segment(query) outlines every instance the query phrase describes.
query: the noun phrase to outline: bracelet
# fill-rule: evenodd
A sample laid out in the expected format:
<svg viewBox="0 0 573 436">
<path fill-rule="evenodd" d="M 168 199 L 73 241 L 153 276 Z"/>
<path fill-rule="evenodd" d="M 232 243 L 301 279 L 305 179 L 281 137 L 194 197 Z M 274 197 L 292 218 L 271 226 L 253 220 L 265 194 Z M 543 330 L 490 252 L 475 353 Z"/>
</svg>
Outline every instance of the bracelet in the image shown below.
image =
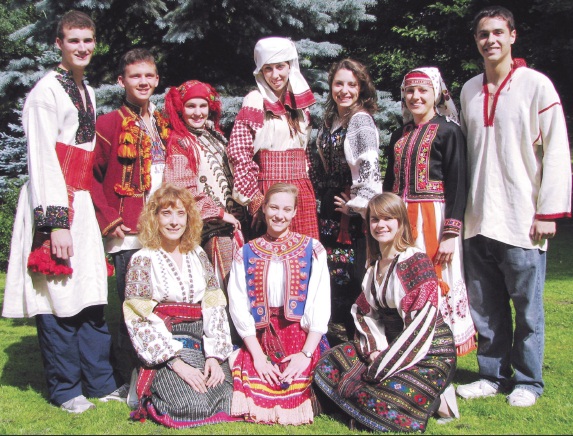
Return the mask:
<svg viewBox="0 0 573 436">
<path fill-rule="evenodd" d="M 167 362 L 166 364 L 167 366 L 170 370 L 174 370 L 173 366 L 177 360 L 181 360 L 180 357 L 176 356 L 175 357 L 168 361 Z"/>
</svg>

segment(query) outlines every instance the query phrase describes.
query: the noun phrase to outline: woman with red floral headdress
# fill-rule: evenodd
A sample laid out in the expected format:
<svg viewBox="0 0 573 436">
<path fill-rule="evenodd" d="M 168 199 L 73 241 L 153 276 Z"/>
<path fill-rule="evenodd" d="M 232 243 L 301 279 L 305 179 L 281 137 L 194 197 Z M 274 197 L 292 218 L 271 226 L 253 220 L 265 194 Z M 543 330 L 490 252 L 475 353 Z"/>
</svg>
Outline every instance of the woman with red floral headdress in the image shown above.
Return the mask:
<svg viewBox="0 0 573 436">
<path fill-rule="evenodd" d="M 204 222 L 201 245 L 205 250 L 217 273 L 220 283 L 224 288 L 231 265 L 233 252 L 233 240 L 242 241 L 241 222 L 245 215 L 244 208 L 232 200 L 233 179 L 226 153 L 227 141 L 220 130 L 219 123 L 222 107 L 219 95 L 211 85 L 195 80 L 190 80 L 177 87 L 172 87 L 166 96 L 165 107 L 171 126 L 171 133 L 168 143 L 164 181 L 190 189 L 194 196 Z"/>
</svg>

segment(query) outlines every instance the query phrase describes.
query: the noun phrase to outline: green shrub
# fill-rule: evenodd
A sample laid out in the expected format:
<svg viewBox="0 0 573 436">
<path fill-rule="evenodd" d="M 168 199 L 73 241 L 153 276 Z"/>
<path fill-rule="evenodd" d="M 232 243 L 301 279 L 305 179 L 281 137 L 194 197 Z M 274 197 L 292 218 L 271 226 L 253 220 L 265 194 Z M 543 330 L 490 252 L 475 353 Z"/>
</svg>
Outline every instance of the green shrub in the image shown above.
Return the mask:
<svg viewBox="0 0 573 436">
<path fill-rule="evenodd" d="M 19 194 L 23 181 L 17 180 L 9 182 L 8 188 L 4 191 L 0 200 L 0 271 L 6 271 L 8 263 L 10 250 L 11 239 Z"/>
</svg>

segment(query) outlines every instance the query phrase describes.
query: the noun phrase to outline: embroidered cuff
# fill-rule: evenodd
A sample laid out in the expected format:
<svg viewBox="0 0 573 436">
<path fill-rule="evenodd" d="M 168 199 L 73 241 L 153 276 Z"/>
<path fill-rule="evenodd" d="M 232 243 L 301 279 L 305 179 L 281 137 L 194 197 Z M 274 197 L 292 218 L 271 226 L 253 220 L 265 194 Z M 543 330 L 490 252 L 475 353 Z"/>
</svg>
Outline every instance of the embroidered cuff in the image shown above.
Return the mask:
<svg viewBox="0 0 573 436">
<path fill-rule="evenodd" d="M 44 214 L 42 207 L 39 206 L 34 209 L 34 217 L 36 228 L 55 227 L 62 229 L 70 229 L 69 218 L 69 208 L 62 206 L 48 206 Z"/>
<path fill-rule="evenodd" d="M 459 220 L 449 218 L 445 220 L 444 224 L 443 233 L 447 233 L 459 235 L 461 232 L 462 226 L 462 222 Z"/>
<path fill-rule="evenodd" d="M 107 236 L 110 231 L 115 230 L 116 227 L 122 224 L 123 224 L 123 218 L 121 217 L 119 217 L 113 221 L 106 226 L 102 231 L 102 235 L 105 236 Z"/>
<path fill-rule="evenodd" d="M 255 215 L 257 212 L 261 207 L 263 203 L 264 197 L 261 193 L 257 193 L 253 199 L 251 201 L 248 206 L 248 210 L 251 215 Z"/>
<path fill-rule="evenodd" d="M 205 359 L 206 360 L 210 358 L 212 358 L 216 360 L 219 364 L 221 364 L 226 360 L 216 356 L 206 356 Z"/>
</svg>

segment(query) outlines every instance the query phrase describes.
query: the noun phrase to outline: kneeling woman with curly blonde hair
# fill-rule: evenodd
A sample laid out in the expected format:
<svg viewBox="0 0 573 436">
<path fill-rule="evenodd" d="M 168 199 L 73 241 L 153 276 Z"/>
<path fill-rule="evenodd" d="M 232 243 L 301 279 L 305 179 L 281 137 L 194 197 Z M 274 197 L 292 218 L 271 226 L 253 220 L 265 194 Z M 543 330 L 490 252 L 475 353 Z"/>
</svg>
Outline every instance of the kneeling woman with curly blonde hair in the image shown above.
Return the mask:
<svg viewBox="0 0 573 436">
<path fill-rule="evenodd" d="M 232 350 L 225 298 L 206 254 L 199 245 L 202 228 L 202 223 L 191 193 L 185 189 L 166 184 L 154 193 L 145 207 L 139 222 L 139 237 L 144 247 L 132 256 L 126 280 L 126 299 L 123 308 L 128 331 L 133 345 L 142 362 L 137 385 L 139 408 L 132 416 L 136 419 L 147 417 L 169 427 L 188 427 L 233 420 L 229 415 L 232 395 L 232 381 L 226 360 Z"/>
</svg>

